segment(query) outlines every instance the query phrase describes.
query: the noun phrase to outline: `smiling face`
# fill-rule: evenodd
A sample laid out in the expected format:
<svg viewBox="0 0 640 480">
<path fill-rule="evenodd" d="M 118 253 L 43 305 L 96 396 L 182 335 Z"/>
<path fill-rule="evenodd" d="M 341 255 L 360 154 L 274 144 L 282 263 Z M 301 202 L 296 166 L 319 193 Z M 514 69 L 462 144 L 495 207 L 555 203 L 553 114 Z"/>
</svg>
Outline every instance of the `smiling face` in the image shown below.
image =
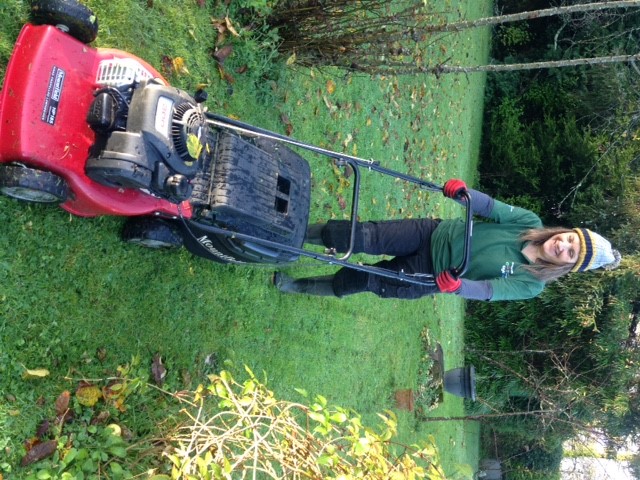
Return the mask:
<svg viewBox="0 0 640 480">
<path fill-rule="evenodd" d="M 539 260 L 540 259 L 556 265 L 572 265 L 577 261 L 580 251 L 581 246 L 579 236 L 574 232 L 566 232 L 557 234 L 548 239 L 540 248 Z"/>
</svg>

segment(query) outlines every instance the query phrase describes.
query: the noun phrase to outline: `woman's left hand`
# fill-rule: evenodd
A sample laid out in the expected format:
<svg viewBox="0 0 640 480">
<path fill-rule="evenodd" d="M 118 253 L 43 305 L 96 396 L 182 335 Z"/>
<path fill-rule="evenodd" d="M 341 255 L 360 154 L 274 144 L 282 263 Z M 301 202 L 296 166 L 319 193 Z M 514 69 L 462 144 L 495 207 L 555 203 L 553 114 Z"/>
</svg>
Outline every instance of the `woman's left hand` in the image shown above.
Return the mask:
<svg viewBox="0 0 640 480">
<path fill-rule="evenodd" d="M 463 192 L 468 190 L 466 183 L 462 180 L 458 179 L 449 179 L 445 184 L 443 188 L 443 193 L 447 198 L 457 199 Z"/>
<path fill-rule="evenodd" d="M 461 279 L 455 279 L 450 272 L 445 270 L 437 275 L 435 281 L 441 293 L 455 293 L 461 289 L 462 283 Z"/>
</svg>

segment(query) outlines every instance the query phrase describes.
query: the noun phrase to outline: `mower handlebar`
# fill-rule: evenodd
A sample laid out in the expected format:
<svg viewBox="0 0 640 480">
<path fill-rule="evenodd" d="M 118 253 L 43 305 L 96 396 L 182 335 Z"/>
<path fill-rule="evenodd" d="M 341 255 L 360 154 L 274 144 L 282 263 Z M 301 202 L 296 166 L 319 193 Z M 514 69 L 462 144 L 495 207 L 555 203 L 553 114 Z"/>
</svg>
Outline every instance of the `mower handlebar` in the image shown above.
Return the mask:
<svg viewBox="0 0 640 480">
<path fill-rule="evenodd" d="M 315 153 L 333 158 L 338 166 L 351 166 L 354 174 L 354 184 L 351 211 L 351 225 L 348 251 L 340 257 L 335 257 L 335 253 L 321 255 L 308 250 L 289 247 L 280 247 L 284 250 L 362 271 L 367 271 L 391 278 L 398 278 L 416 284 L 433 284 L 433 274 L 421 274 L 417 276 L 400 272 L 393 272 L 367 265 L 359 265 L 347 261 L 353 252 L 355 229 L 358 216 L 358 211 L 360 184 L 360 168 L 380 173 L 398 179 L 412 183 L 425 190 L 444 193 L 443 187 L 428 181 L 380 166 L 380 162 L 373 160 L 367 160 L 349 155 L 332 151 L 301 142 L 287 136 L 209 112 L 205 112 L 210 126 L 234 130 L 241 134 L 258 136 L 275 140 L 307 150 Z M 463 257 L 459 266 L 451 269 L 451 274 L 457 279 L 465 273 L 470 261 L 471 240 L 473 227 L 473 212 L 471 206 L 471 195 L 466 188 L 458 195 L 460 201 L 466 204 L 466 219 Z M 273 243 L 248 236 L 236 234 L 237 237 L 246 237 L 259 244 L 269 244 Z"/>
</svg>

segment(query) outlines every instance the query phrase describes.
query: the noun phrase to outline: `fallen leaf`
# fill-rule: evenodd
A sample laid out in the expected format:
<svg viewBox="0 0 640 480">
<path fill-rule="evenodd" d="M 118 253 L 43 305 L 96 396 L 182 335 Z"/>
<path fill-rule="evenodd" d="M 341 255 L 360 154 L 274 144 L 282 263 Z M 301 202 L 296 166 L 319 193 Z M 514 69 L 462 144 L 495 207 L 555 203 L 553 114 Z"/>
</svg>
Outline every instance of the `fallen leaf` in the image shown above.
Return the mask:
<svg viewBox="0 0 640 480">
<path fill-rule="evenodd" d="M 288 116 L 284 113 L 282 113 L 280 117 L 282 122 L 285 126 L 286 130 L 286 135 L 290 137 L 293 131 L 293 126 Z"/>
<path fill-rule="evenodd" d="M 218 33 L 216 43 L 216 45 L 220 45 L 226 40 L 226 36 L 227 28 L 224 19 L 218 19 L 212 18 L 211 20 L 212 24 Z"/>
<path fill-rule="evenodd" d="M 166 77 L 167 76 L 171 73 L 173 67 L 173 63 L 172 58 L 166 55 L 163 55 L 162 60 L 161 58 L 162 70 Z"/>
<path fill-rule="evenodd" d="M 185 60 L 181 57 L 177 57 L 172 60 L 173 69 L 177 72 L 176 73 L 189 75 L 189 72 L 185 65 Z"/>
<path fill-rule="evenodd" d="M 230 84 L 236 83 L 235 82 L 235 80 L 232 75 L 231 75 L 224 69 L 222 65 L 218 64 L 218 68 L 221 78 L 228 82 Z"/>
<path fill-rule="evenodd" d="M 50 426 L 50 422 L 46 419 L 41 422 L 36 432 L 36 437 L 40 439 L 42 439 L 49 430 Z"/>
<path fill-rule="evenodd" d="M 237 37 L 239 37 L 240 36 L 233 26 L 231 21 L 228 16 L 226 17 L 225 18 L 225 23 L 227 28 L 231 34 Z"/>
<path fill-rule="evenodd" d="M 155 382 L 158 386 L 162 386 L 166 377 L 167 371 L 162 362 L 161 356 L 158 354 L 154 355 L 151 368 L 153 377 Z"/>
<path fill-rule="evenodd" d="M 227 29 L 226 24 L 224 19 L 220 19 L 212 17 L 211 20 L 212 25 L 220 32 L 221 31 L 226 31 Z"/>
<path fill-rule="evenodd" d="M 134 435 L 132 431 L 125 426 L 123 425 L 121 426 L 122 434 L 122 438 L 126 440 L 126 441 L 130 441 L 133 439 Z"/>
<path fill-rule="evenodd" d="M 61 416 L 65 414 L 69 407 L 70 395 L 70 391 L 65 391 L 60 394 L 56 400 L 55 405 L 55 411 L 57 416 Z"/>
<path fill-rule="evenodd" d="M 231 45 L 226 45 L 218 49 L 213 53 L 213 58 L 214 56 L 215 60 L 221 64 L 223 64 L 226 59 L 233 51 L 233 46 Z"/>
<path fill-rule="evenodd" d="M 22 459 L 21 466 L 27 466 L 46 458 L 52 456 L 55 452 L 57 448 L 57 440 L 51 440 L 46 442 L 40 443 L 33 446 Z"/>
<path fill-rule="evenodd" d="M 190 133 L 187 137 L 187 149 L 190 156 L 195 159 L 199 158 L 203 148 L 203 146 L 199 138 L 194 134 Z"/>
<path fill-rule="evenodd" d="M 27 452 L 33 448 L 33 447 L 41 442 L 37 437 L 33 437 L 23 441 L 23 445 L 25 449 Z"/>
<path fill-rule="evenodd" d="M 326 96 L 324 96 L 322 97 L 325 104 L 331 113 L 335 112 L 338 108 L 337 106 L 332 104 Z"/>
<path fill-rule="evenodd" d="M 242 74 L 248 71 L 248 67 L 246 64 L 236 69 L 236 73 L 241 74 Z"/>
<path fill-rule="evenodd" d="M 91 425 L 97 425 L 106 423 L 106 422 L 110 417 L 110 413 L 107 411 L 101 411 L 98 415 L 92 418 L 90 422 Z"/>
<path fill-rule="evenodd" d="M 100 388 L 94 385 L 82 385 L 77 389 L 75 394 L 77 399 L 80 404 L 84 406 L 91 407 L 95 405 L 103 396 L 102 392 Z"/>
<path fill-rule="evenodd" d="M 326 83 L 326 89 L 329 94 L 333 94 L 335 91 L 336 87 L 335 82 L 333 82 L 330 78 Z"/>
<path fill-rule="evenodd" d="M 127 408 L 125 404 L 125 400 L 123 397 L 119 397 L 113 402 L 113 406 L 121 412 L 126 412 Z"/>
<path fill-rule="evenodd" d="M 206 0 L 197 0 L 197 4 L 200 8 L 204 8 L 206 3 Z"/>
<path fill-rule="evenodd" d="M 343 174 L 345 179 L 347 179 L 351 177 L 354 172 L 353 167 L 349 164 L 347 164 L 344 169 L 344 173 Z"/>
<path fill-rule="evenodd" d="M 296 61 L 296 59 L 297 57 L 295 52 L 291 54 L 286 61 L 286 65 L 288 66 L 293 65 Z"/>
<path fill-rule="evenodd" d="M 50 374 L 49 370 L 45 369 L 26 369 L 23 373 L 23 379 L 28 379 L 43 378 L 49 375 Z"/>
<path fill-rule="evenodd" d="M 102 347 L 99 347 L 96 352 L 96 356 L 99 361 L 103 363 L 106 358 L 107 352 L 106 348 Z"/>
<path fill-rule="evenodd" d="M 109 400 L 116 399 L 123 394 L 123 389 L 124 385 L 121 382 L 113 380 L 109 384 L 102 388 L 102 395 L 105 400 Z"/>
</svg>

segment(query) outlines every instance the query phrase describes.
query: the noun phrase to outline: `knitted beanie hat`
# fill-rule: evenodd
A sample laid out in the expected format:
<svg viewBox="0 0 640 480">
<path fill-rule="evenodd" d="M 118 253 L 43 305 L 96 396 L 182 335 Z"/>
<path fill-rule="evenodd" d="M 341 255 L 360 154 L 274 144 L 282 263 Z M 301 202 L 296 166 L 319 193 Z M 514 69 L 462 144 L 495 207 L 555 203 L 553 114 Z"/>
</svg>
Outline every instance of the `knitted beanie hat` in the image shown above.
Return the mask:
<svg viewBox="0 0 640 480">
<path fill-rule="evenodd" d="M 592 231 L 585 228 L 575 228 L 574 230 L 578 235 L 580 242 L 580 250 L 577 261 L 571 271 L 574 272 L 581 272 L 602 267 L 608 270 L 614 269 L 619 265 L 621 258 L 620 253 L 611 246 L 610 242 L 600 235 Z"/>
</svg>

